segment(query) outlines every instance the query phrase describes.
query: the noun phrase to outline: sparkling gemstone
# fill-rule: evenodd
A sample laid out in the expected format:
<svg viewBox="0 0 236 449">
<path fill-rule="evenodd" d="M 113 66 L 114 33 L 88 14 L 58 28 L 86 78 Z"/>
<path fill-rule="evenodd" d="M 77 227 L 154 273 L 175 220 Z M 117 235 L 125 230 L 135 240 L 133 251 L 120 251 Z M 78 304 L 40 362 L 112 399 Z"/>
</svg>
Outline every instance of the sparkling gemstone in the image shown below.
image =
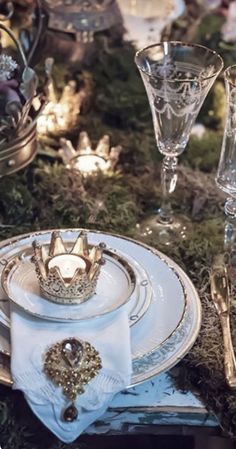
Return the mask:
<svg viewBox="0 0 236 449">
<path fill-rule="evenodd" d="M 77 339 L 73 338 L 69 339 L 67 339 L 63 341 L 61 345 L 61 349 L 62 355 L 67 364 L 68 364 L 72 367 L 74 367 L 79 364 L 83 355 L 83 347 L 81 343 Z"/>
<path fill-rule="evenodd" d="M 58 293 L 60 290 L 60 286 L 58 285 L 54 285 L 56 286 L 52 286 L 52 287 L 54 291 L 54 292 Z"/>
<path fill-rule="evenodd" d="M 88 20 L 86 18 L 82 18 L 80 21 L 81 25 L 86 26 L 88 25 Z"/>
<path fill-rule="evenodd" d="M 66 422 L 72 422 L 76 420 L 78 416 L 78 411 L 76 407 L 72 404 L 70 406 L 65 409 L 63 413 L 63 417 Z"/>
</svg>

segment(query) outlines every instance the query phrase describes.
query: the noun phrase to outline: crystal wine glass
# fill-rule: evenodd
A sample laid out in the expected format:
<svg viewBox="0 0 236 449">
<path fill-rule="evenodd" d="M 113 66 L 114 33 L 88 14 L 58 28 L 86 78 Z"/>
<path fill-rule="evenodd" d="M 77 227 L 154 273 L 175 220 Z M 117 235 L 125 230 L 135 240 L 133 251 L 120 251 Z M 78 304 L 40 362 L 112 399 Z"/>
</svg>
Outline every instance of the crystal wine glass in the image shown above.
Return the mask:
<svg viewBox="0 0 236 449">
<path fill-rule="evenodd" d="M 227 104 L 226 120 L 220 158 L 216 178 L 216 182 L 219 188 L 229 195 L 225 203 L 225 213 L 227 217 L 234 218 L 236 219 L 236 64 L 226 69 L 224 73 L 225 84 Z"/>
<path fill-rule="evenodd" d="M 225 202 L 225 207 L 224 207 L 226 219 L 224 237 L 224 246 L 225 250 L 229 255 L 233 249 L 235 255 L 236 243 L 236 64 L 227 68 L 224 73 L 226 96 L 226 116 L 224 133 L 221 152 L 216 178 L 216 185 L 227 194 L 227 198 Z"/>
<path fill-rule="evenodd" d="M 141 74 L 146 90 L 152 114 L 155 134 L 158 150 L 164 155 L 161 178 L 162 192 L 162 203 L 156 214 L 145 220 L 139 226 L 139 230 L 142 237 L 151 235 L 162 239 L 164 243 L 168 244 L 177 237 L 185 237 L 186 221 L 174 216 L 170 200 L 171 195 L 175 190 L 177 179 L 177 169 L 178 157 L 184 150 L 188 141 L 191 129 L 206 96 L 223 66 L 222 58 L 214 51 L 197 44 L 187 44 L 180 42 L 163 42 L 146 47 L 136 53 L 135 62 Z"/>
</svg>

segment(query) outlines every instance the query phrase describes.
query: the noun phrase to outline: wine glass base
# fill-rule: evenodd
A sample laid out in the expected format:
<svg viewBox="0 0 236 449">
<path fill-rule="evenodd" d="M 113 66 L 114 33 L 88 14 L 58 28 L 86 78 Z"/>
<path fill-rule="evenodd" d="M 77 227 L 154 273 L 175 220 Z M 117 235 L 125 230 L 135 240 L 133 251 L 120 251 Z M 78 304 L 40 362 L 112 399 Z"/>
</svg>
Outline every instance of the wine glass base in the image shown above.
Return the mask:
<svg viewBox="0 0 236 449">
<path fill-rule="evenodd" d="M 165 245 L 170 245 L 174 242 L 177 242 L 185 239 L 188 233 L 190 225 L 190 220 L 186 217 L 182 215 L 178 215 L 173 218 L 173 222 L 169 223 L 164 223 L 158 220 L 158 213 L 145 219 L 140 223 L 136 225 L 136 233 L 138 237 L 143 240 L 148 240 L 152 239 Z"/>
</svg>

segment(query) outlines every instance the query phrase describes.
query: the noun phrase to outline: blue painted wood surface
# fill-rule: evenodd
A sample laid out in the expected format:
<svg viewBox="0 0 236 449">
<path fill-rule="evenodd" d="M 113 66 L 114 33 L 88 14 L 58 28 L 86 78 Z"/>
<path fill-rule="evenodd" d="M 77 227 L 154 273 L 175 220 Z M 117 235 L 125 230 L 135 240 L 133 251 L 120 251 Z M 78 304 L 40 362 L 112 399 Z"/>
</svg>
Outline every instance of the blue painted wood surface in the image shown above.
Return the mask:
<svg viewBox="0 0 236 449">
<path fill-rule="evenodd" d="M 86 433 L 90 434 L 141 433 L 157 433 L 158 426 L 205 426 L 216 427 L 218 423 L 215 417 L 209 414 L 200 400 L 190 392 L 184 393 L 176 389 L 168 373 L 164 373 L 143 384 L 126 391 L 119 393 L 113 400 L 110 407 L 100 420 L 90 426 Z"/>
</svg>

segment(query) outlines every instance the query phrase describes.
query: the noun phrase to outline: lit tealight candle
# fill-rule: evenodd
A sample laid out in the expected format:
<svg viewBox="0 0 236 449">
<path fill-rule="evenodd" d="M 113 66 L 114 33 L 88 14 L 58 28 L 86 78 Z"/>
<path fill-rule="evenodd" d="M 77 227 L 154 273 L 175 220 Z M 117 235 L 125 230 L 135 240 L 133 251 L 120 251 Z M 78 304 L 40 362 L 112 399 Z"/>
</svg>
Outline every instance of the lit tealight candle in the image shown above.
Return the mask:
<svg viewBox="0 0 236 449">
<path fill-rule="evenodd" d="M 107 163 L 104 158 L 101 157 L 97 155 L 89 154 L 91 155 L 83 155 L 79 156 L 74 160 L 73 167 L 83 173 L 87 174 L 98 171 L 99 169 L 103 171 L 104 170 L 106 169 Z"/>
<path fill-rule="evenodd" d="M 48 269 L 55 267 L 58 267 L 63 278 L 66 279 L 72 279 L 76 270 L 80 269 L 84 271 L 86 270 L 86 262 L 80 257 L 74 254 L 62 254 L 55 256 L 49 260 L 48 265 Z"/>
</svg>

